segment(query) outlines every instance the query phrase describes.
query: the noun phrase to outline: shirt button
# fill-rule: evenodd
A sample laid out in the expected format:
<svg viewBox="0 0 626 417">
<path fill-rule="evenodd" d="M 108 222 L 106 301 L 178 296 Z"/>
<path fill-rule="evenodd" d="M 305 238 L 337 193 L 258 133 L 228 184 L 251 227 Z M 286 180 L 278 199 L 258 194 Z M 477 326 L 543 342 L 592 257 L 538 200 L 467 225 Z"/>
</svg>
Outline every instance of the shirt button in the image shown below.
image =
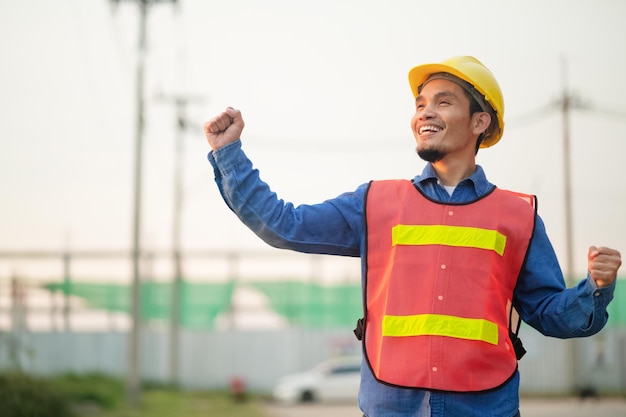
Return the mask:
<svg viewBox="0 0 626 417">
<path fill-rule="evenodd" d="M 447 268 L 446 264 L 443 264 L 439 267 L 443 270 L 445 270 Z"/>
<path fill-rule="evenodd" d="M 445 298 L 441 295 L 440 295 L 437 297 L 439 301 L 441 301 Z"/>
<path fill-rule="evenodd" d="M 451 216 L 455 215 L 454 214 L 454 213 L 451 209 L 449 212 L 448 210 L 448 215 Z"/>
<path fill-rule="evenodd" d="M 594 294 L 595 298 L 596 297 L 600 296 L 600 292 L 596 291 Z"/>
<path fill-rule="evenodd" d="M 439 371 L 438 370 L 438 368 L 436 367 L 432 367 L 432 371 L 435 372 Z"/>
</svg>

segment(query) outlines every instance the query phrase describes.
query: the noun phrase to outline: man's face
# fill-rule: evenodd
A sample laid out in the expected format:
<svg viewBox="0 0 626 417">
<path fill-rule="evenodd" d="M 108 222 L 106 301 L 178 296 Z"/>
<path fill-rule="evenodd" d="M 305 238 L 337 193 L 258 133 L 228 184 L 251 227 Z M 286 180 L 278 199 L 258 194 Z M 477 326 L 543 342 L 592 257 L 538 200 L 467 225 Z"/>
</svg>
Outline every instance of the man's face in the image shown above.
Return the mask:
<svg viewBox="0 0 626 417">
<path fill-rule="evenodd" d="M 441 79 L 435 79 L 425 85 L 416 99 L 416 111 L 411 121 L 411 125 L 417 144 L 417 153 L 423 159 L 430 162 L 436 162 L 452 154 L 461 152 L 464 154 L 469 151 L 474 156 L 477 135 L 473 132 L 471 125 L 472 119 L 469 113 L 469 100 L 460 86 L 452 81 Z"/>
</svg>

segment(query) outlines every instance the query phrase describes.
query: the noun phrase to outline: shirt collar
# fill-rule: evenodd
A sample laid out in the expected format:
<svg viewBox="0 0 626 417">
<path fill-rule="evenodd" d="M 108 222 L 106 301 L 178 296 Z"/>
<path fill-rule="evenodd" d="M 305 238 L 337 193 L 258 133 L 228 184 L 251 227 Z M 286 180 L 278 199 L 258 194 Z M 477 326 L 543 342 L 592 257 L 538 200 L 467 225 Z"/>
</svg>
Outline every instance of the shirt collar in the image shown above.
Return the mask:
<svg viewBox="0 0 626 417">
<path fill-rule="evenodd" d="M 473 188 L 477 196 L 481 196 L 491 191 L 494 186 L 487 179 L 484 170 L 480 165 L 476 165 L 476 170 L 472 175 L 462 180 L 457 186 L 469 186 Z M 438 183 L 439 179 L 431 163 L 428 163 L 423 169 L 422 173 L 414 178 L 414 183 L 424 185 L 428 183 Z"/>
</svg>

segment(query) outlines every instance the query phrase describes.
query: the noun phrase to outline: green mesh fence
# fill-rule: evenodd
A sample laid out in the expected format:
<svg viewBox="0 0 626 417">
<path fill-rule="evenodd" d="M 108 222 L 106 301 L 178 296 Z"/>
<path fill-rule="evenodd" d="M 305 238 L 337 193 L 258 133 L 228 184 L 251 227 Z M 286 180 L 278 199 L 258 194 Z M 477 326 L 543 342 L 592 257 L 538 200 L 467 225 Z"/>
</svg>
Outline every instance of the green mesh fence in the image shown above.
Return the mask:
<svg viewBox="0 0 626 417">
<path fill-rule="evenodd" d="M 354 284 L 328 286 L 297 281 L 283 281 L 279 282 L 253 282 L 248 285 L 266 296 L 273 311 L 287 319 L 291 325 L 309 328 L 334 327 L 350 327 L 355 325 L 357 319 L 362 316 L 362 299 L 360 285 Z M 188 328 L 205 329 L 214 328 L 216 317 L 230 310 L 236 283 L 232 282 L 217 284 L 183 282 L 181 288 L 181 309 L 180 314 L 181 326 Z M 44 285 L 49 291 L 57 291 L 82 298 L 90 307 L 105 310 L 129 313 L 130 293 L 130 285 L 84 283 L 76 281 L 68 284 L 56 283 Z M 171 283 L 141 283 L 141 312 L 143 320 L 166 320 L 170 318 L 171 296 Z M 618 280 L 614 299 L 608 308 L 609 318 L 608 326 L 626 326 L 626 280 Z"/>
<path fill-rule="evenodd" d="M 337 327 L 354 326 L 357 320 L 362 314 L 360 285 L 327 286 L 293 281 L 268 283 L 264 282 L 252 283 L 251 287 L 267 297 L 272 310 L 286 318 L 292 325 L 306 327 Z M 231 306 L 235 286 L 234 282 L 219 284 L 195 283 L 183 282 L 181 292 L 180 325 L 187 328 L 213 328 L 218 315 L 228 312 Z M 44 285 L 46 289 L 82 298 L 89 307 L 130 314 L 130 285 L 88 283 L 75 281 L 70 283 L 53 283 Z M 143 282 L 140 287 L 141 301 L 141 316 L 143 320 L 167 320 L 170 316 L 172 285 L 168 283 Z"/>
<path fill-rule="evenodd" d="M 182 326 L 190 328 L 213 328 L 215 323 L 215 319 L 219 314 L 227 312 L 231 305 L 231 301 L 235 286 L 233 282 L 221 284 L 213 284 L 185 283 L 182 288 L 181 293 L 181 309 L 180 314 Z"/>
<path fill-rule="evenodd" d="M 273 310 L 287 319 L 292 325 L 304 327 L 340 327 L 355 326 L 358 318 L 362 316 L 362 299 L 360 285 L 323 286 L 318 284 L 297 282 L 258 282 L 251 285 L 263 292 L 269 299 Z"/>
<path fill-rule="evenodd" d="M 181 301 L 180 322 L 183 327 L 192 328 L 213 328 L 216 317 L 229 309 L 235 285 L 231 282 L 222 284 L 190 283 L 183 281 L 181 287 Z M 69 284 L 61 283 L 51 283 L 43 286 L 50 291 L 57 291 L 84 299 L 89 307 L 130 314 L 130 285 L 100 284 L 80 282 L 73 282 Z M 141 307 L 141 316 L 144 321 L 157 320 L 166 320 L 170 318 L 172 284 L 168 283 L 159 283 L 145 282 L 140 285 Z"/>
<path fill-rule="evenodd" d="M 626 327 L 626 280 L 622 279 L 618 279 L 615 291 L 614 298 L 609 305 L 607 310 L 609 315 L 608 326 L 621 327 Z"/>
<path fill-rule="evenodd" d="M 55 283 L 44 285 L 45 288 L 51 291 L 58 291 L 68 295 L 76 296 L 85 300 L 90 307 L 98 309 L 103 309 L 118 312 L 129 312 L 129 289 L 128 285 L 115 285 L 72 282 L 70 283 Z"/>
</svg>

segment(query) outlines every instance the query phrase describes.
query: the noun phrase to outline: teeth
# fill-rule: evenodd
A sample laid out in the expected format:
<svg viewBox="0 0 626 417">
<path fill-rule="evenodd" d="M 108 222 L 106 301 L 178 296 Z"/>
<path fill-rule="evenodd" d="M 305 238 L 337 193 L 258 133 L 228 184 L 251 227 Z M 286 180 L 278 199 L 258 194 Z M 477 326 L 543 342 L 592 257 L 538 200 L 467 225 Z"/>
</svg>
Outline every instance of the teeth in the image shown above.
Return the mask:
<svg viewBox="0 0 626 417">
<path fill-rule="evenodd" d="M 437 132 L 441 130 L 439 127 L 431 125 L 426 125 L 428 126 L 424 126 L 420 127 L 419 132 L 421 134 L 427 131 L 432 132 Z"/>
</svg>

